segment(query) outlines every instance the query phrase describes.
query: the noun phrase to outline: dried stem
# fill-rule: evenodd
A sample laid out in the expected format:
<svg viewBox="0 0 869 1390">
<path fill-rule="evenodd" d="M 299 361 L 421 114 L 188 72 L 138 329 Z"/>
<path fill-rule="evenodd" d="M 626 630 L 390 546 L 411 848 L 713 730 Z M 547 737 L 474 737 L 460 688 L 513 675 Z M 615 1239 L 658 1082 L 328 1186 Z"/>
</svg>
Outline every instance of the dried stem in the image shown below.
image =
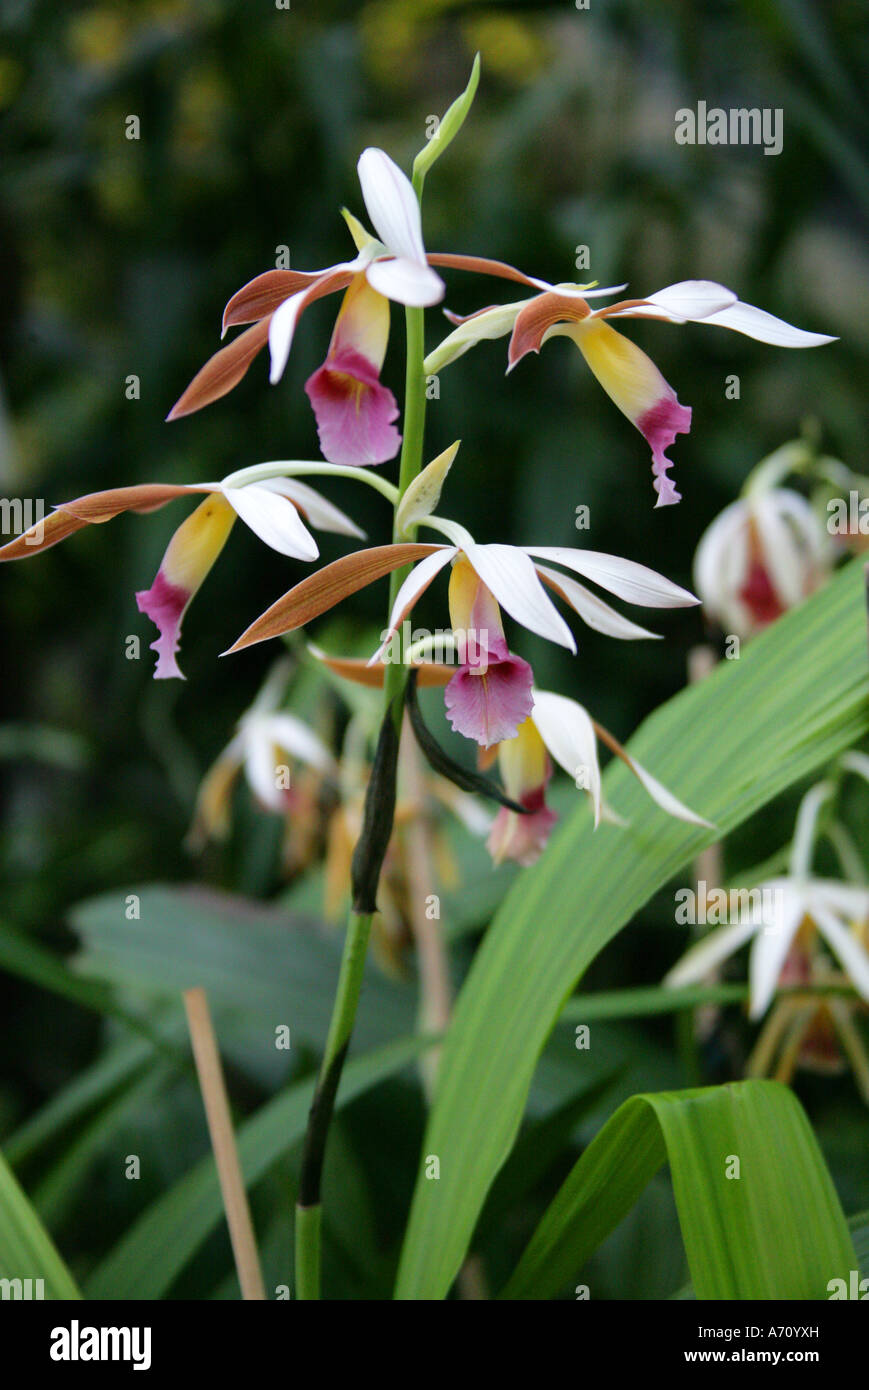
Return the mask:
<svg viewBox="0 0 869 1390">
<path fill-rule="evenodd" d="M 266 1296 L 252 1221 L 234 1134 L 223 1072 L 205 991 L 198 987 L 185 990 L 183 997 L 192 1047 L 223 1199 L 241 1293 L 244 1300 L 265 1300 Z"/>
</svg>

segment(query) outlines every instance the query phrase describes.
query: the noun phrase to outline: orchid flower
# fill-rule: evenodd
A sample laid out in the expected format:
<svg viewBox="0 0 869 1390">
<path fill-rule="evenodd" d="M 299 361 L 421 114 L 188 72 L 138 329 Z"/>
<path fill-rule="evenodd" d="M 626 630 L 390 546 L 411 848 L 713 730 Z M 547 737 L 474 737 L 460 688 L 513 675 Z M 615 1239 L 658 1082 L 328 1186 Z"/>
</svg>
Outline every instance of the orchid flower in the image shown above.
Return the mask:
<svg viewBox="0 0 869 1390">
<path fill-rule="evenodd" d="M 154 678 L 184 678 L 177 662 L 182 622 L 188 607 L 219 555 L 238 516 L 267 545 L 285 556 L 311 561 L 320 553 L 300 514 L 320 529 L 361 538 L 364 534 L 351 519 L 304 482 L 291 477 L 264 477 L 258 481 L 236 486 L 237 474 L 221 482 L 185 485 L 143 484 L 90 494 L 58 506 L 45 519 L 0 549 L 0 562 L 36 555 L 90 524 L 104 523 L 125 512 L 153 512 L 181 495 L 208 494 L 171 538 L 151 588 L 136 594 L 138 608 L 156 624 L 160 637 L 151 645 L 158 658 Z M 309 467 L 324 472 L 329 465 L 313 465 Z"/>
<path fill-rule="evenodd" d="M 657 494 L 656 507 L 677 503 L 681 497 L 667 471 L 673 464 L 665 453 L 678 435 L 690 431 L 691 415 L 648 356 L 611 326 L 608 320 L 635 317 L 675 323 L 698 322 L 732 329 L 765 343 L 792 348 L 808 348 L 835 341 L 830 336 L 803 331 L 758 308 L 739 301 L 733 292 L 711 281 L 685 281 L 666 287 L 644 299 L 625 299 L 593 311 L 587 302 L 590 297 L 618 291 L 566 284 L 554 286 L 533 297 L 515 303 L 487 308 L 465 318 L 447 314 L 457 326 L 427 358 L 424 371 L 433 375 L 481 341 L 511 334 L 508 352 L 508 372 L 530 351 L 538 352 L 543 343 L 555 336 L 571 337 L 609 397 L 644 436 L 652 451 L 653 485 Z"/>
<path fill-rule="evenodd" d="M 828 957 L 820 948 L 817 935 L 811 922 L 805 920 L 797 933 L 782 968 L 778 984 L 788 992 L 777 999 L 761 1029 L 745 1068 L 747 1076 L 769 1076 L 784 1083 L 790 1083 L 797 1068 L 827 1075 L 841 1073 L 849 1062 L 863 1099 L 869 1104 L 869 1056 L 854 1017 L 858 1010 L 865 1011 L 865 1006 L 859 1001 L 839 995 L 836 990 L 848 984 L 847 976 L 831 968 Z M 869 946 L 865 923 L 862 938 L 864 946 Z M 828 993 L 817 992 L 826 988 Z"/>
<path fill-rule="evenodd" d="M 604 553 L 561 547 L 521 547 L 499 544 L 478 544 L 463 526 L 431 514 L 419 522 L 446 535 L 452 544 L 397 543 L 349 554 L 299 583 L 250 626 L 230 650 L 236 651 L 303 626 L 345 597 L 409 562 L 418 561 L 398 590 L 383 641 L 368 663 L 373 666 L 383 660 L 413 607 L 441 570 L 453 561 L 450 591 L 451 637 L 460 661 L 445 694 L 452 727 L 485 747 L 514 736 L 531 709 L 531 671 L 528 664 L 508 651 L 499 608 L 524 627 L 575 652 L 574 636 L 543 587 L 545 583 L 594 629 L 622 638 L 650 637 L 654 635 L 623 617 L 577 581 L 539 561 L 550 561 L 580 574 L 627 601 L 655 608 L 685 607 L 699 602 L 693 595 L 643 565 Z M 410 647 L 407 661 L 449 640 L 438 636 Z"/>
<path fill-rule="evenodd" d="M 712 824 L 683 804 L 624 749 L 617 738 L 593 719 L 583 705 L 566 696 L 535 688 L 531 692 L 532 710 L 515 735 L 480 753 L 480 766 L 486 768 L 496 759 L 507 796 L 524 808 L 524 816 L 502 805 L 490 826 L 488 849 L 497 864 L 508 858 L 527 867 L 541 854 L 558 817 L 546 804 L 545 797 L 554 761 L 591 800 L 595 829 L 603 819 L 624 827 L 624 820 L 603 800 L 598 751 L 598 738 L 629 768 L 661 810 L 688 823 L 713 829 Z M 382 688 L 386 668 L 381 658 L 376 664 L 351 656 L 331 656 L 309 643 L 310 654 L 344 680 Z M 448 685 L 453 678 L 453 667 L 446 663 L 423 659 L 423 641 L 407 653 L 422 686 Z"/>
<path fill-rule="evenodd" d="M 601 778 L 596 741 L 600 738 L 624 761 L 656 803 L 669 815 L 707 828 L 711 824 L 685 806 L 632 757 L 610 733 L 595 722 L 579 702 L 556 693 L 534 689 L 532 713 L 520 727 L 516 737 L 499 743 L 497 753 L 499 769 L 507 794 L 527 810 L 523 816 L 503 806 L 498 812 L 487 845 L 496 863 L 508 858 L 526 866 L 534 862 L 544 849 L 557 817 L 545 804 L 545 790 L 552 774 L 553 759 L 592 801 L 595 828 L 602 818 L 620 820 L 602 803 Z"/>
<path fill-rule="evenodd" d="M 314 411 L 323 455 L 330 462 L 353 466 L 379 464 L 396 456 L 402 440 L 394 424 L 399 412 L 393 394 L 379 381 L 389 337 L 390 301 L 421 308 L 441 301 L 446 288 L 432 266 L 469 271 L 505 278 L 546 294 L 555 288 L 507 264 L 486 258 L 444 253 L 427 255 L 423 243 L 419 204 L 410 181 L 384 151 L 370 146 L 360 156 L 357 167 L 364 202 L 377 236 L 372 235 L 350 212 L 343 213 L 356 248 L 356 258 L 316 271 L 270 270 L 254 278 L 231 297 L 223 313 L 223 335 L 230 327 L 250 325 L 226 347 L 216 352 L 196 375 L 166 417 L 171 421 L 200 409 L 227 394 L 242 379 L 256 356 L 268 344 L 271 358 L 270 379 L 274 385 L 283 376 L 301 314 L 315 301 L 342 290 L 344 295 L 325 360 L 304 385 Z M 611 292 L 582 286 L 585 296 Z"/>
<path fill-rule="evenodd" d="M 832 783 L 822 782 L 806 793 L 798 813 L 788 875 L 766 881 L 757 887 L 763 901 L 773 904 L 765 922 L 752 913 L 742 914 L 750 918 L 719 927 L 694 944 L 665 977 L 664 985 L 675 987 L 701 982 L 712 969 L 747 942 L 752 941 L 749 966 L 750 1018 L 758 1019 L 765 1013 L 775 992 L 792 947 L 802 929 L 820 936 L 838 959 L 859 995 L 869 1001 L 869 951 L 861 938 L 869 915 L 869 887 L 817 878 L 811 874 L 811 860 L 819 812 L 832 791 Z"/>
<path fill-rule="evenodd" d="M 358 159 L 358 172 L 365 206 L 380 239 L 374 238 L 350 213 L 344 213 L 358 252 L 355 258 L 315 272 L 271 271 L 255 278 L 232 297 L 224 310 L 223 329 L 246 322 L 255 324 L 205 365 L 170 412 L 169 420 L 188 414 L 222 395 L 239 381 L 261 348 L 268 342 L 271 358 L 270 380 L 275 384 L 284 373 L 299 317 L 312 302 L 342 289 L 345 293 L 324 364 L 307 380 L 305 388 L 314 410 L 324 458 L 343 465 L 379 464 L 396 456 L 402 440 L 393 423 L 399 414 L 394 395 L 379 382 L 389 336 L 389 300 L 412 306 L 432 305 L 443 297 L 444 283 L 426 262 L 418 201 L 408 178 L 382 150 L 368 147 Z"/>
<path fill-rule="evenodd" d="M 711 823 L 684 805 L 626 751 L 609 731 L 592 719 L 582 704 L 562 695 L 533 688 L 531 713 L 520 725 L 515 736 L 481 752 L 480 765 L 486 769 L 496 758 L 507 795 L 526 810 L 523 815 L 502 806 L 491 825 L 488 847 L 496 863 L 509 858 L 528 866 L 541 854 L 558 816 L 545 803 L 546 790 L 556 762 L 591 799 L 595 828 L 603 819 L 622 826 L 626 823 L 604 802 L 596 741 L 601 740 L 627 765 L 654 801 L 669 815 L 711 829 Z M 385 663 L 330 655 L 309 644 L 309 652 L 342 679 L 374 687 L 383 686 Z M 422 642 L 408 653 L 422 687 L 446 686 L 454 677 L 454 668 L 443 662 L 422 659 Z"/>
<path fill-rule="evenodd" d="M 708 616 L 716 620 L 724 631 L 746 639 L 764 628 L 817 589 L 832 569 L 832 553 L 824 526 L 806 499 L 791 489 L 778 487 L 748 492 L 726 507 L 707 528 L 698 545 L 694 566 L 695 583 Z"/>
<path fill-rule="evenodd" d="M 200 787 L 189 842 L 197 848 L 208 838 L 225 839 L 229 830 L 229 807 L 234 784 L 242 771 L 258 803 L 267 811 L 283 814 L 292 808 L 292 788 L 284 771 L 292 761 L 297 761 L 323 775 L 337 776 L 337 767 L 331 754 L 317 734 L 303 721 L 287 710 L 280 708 L 286 687 L 289 665 L 281 660 L 270 673 L 252 705 L 239 719 L 236 732 L 207 773 Z"/>
</svg>

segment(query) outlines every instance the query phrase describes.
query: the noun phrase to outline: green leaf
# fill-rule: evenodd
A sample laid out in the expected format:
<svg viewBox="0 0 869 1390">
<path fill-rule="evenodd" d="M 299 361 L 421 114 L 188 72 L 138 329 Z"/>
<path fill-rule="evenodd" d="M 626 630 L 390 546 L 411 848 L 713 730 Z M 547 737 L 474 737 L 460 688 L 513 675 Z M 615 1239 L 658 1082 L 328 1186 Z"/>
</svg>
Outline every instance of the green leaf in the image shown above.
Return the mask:
<svg viewBox="0 0 869 1390">
<path fill-rule="evenodd" d="M 306 1040 L 319 1049 L 326 1034 L 341 954 L 341 933 L 327 931 L 320 923 L 233 895 L 191 886 L 175 887 L 149 885 L 129 890 L 139 897 L 139 920 L 125 919 L 123 893 L 108 893 L 76 906 L 71 915 L 72 926 L 82 940 L 82 949 L 71 961 L 76 973 L 126 989 L 132 997 L 175 1001 L 183 990 L 196 985 L 206 988 L 213 1011 L 224 1009 L 256 1020 L 258 1031 L 268 1031 L 267 1025 L 289 1024 L 293 1039 Z M 356 1045 L 363 1050 L 413 1031 L 415 1004 L 413 991 L 385 978 L 375 967 L 368 967 L 355 1035 Z"/>
<path fill-rule="evenodd" d="M 30 935 L 5 923 L 0 923 L 0 968 L 90 1010 L 116 1018 L 147 1039 L 159 1050 L 169 1052 L 168 1045 L 157 1035 L 148 1022 L 123 1008 L 103 984 L 79 978 L 68 969 L 64 961 L 48 950 Z"/>
<path fill-rule="evenodd" d="M 162 1197 L 150 1205 L 88 1279 L 85 1294 L 92 1299 L 160 1299 L 223 1216 L 223 1206 L 213 1158 L 208 1154 Z M 314 1091 L 314 1079 L 308 1079 L 277 1096 L 237 1129 L 237 1144 L 246 1186 L 254 1185 L 303 1136 Z M 416 1059 L 433 1040 L 429 1038 L 402 1039 L 347 1063 L 337 1098 L 338 1107 L 345 1104 Z"/>
<path fill-rule="evenodd" d="M 587 808 L 579 808 L 557 833 L 542 860 L 519 877 L 498 912 L 461 991 L 440 1064 L 438 1089 L 422 1152 L 440 1155 L 441 1181 L 432 1184 L 419 1174 L 396 1291 L 399 1298 L 438 1298 L 446 1295 L 464 1256 L 487 1191 L 513 1144 L 538 1056 L 565 1003 L 588 964 L 655 892 L 714 838 L 712 833 L 666 817 L 654 807 L 620 760 L 609 766 L 604 779 L 605 798 L 632 823 L 627 830 L 605 827 L 594 833 Z M 714 821 L 723 836 L 785 788 L 857 740 L 869 727 L 863 563 L 858 559 L 804 605 L 790 612 L 747 647 L 738 661 L 724 662 L 703 682 L 685 690 L 649 718 L 632 740 L 629 751 L 694 810 Z"/>
<path fill-rule="evenodd" d="M 665 1160 L 669 1162 L 678 1214 L 694 1288 L 699 1299 L 826 1299 L 828 1281 L 858 1266 L 847 1224 L 818 1145 L 799 1102 L 787 1087 L 772 1081 L 753 1080 L 725 1086 L 637 1096 L 621 1106 L 574 1166 L 543 1218 L 502 1295 L 506 1299 L 551 1298 L 579 1275 L 583 1263 L 633 1206 L 640 1193 Z M 738 1173 L 728 1168 L 738 1158 Z"/>
<path fill-rule="evenodd" d="M 848 1225 L 853 1241 L 858 1263 L 858 1267 L 862 1276 L 869 1276 L 869 1211 L 864 1211 L 849 1218 Z"/>
<path fill-rule="evenodd" d="M 560 1017 L 562 1023 L 589 1023 L 599 1020 L 644 1017 L 670 1013 L 707 1004 L 724 1004 L 744 1002 L 749 994 L 747 985 L 736 983 L 670 988 L 659 986 L 633 988 L 574 995 L 569 999 Z"/>
<path fill-rule="evenodd" d="M 0 759 L 18 760 L 29 759 L 66 771 L 80 771 L 88 762 L 88 749 L 84 740 L 79 736 L 64 730 L 37 723 L 5 723 L 0 726 Z"/>
<path fill-rule="evenodd" d="M 869 1276 L 869 1211 L 863 1211 L 849 1218 L 847 1224 L 853 1243 L 859 1273 L 862 1278 Z M 689 1282 L 670 1296 L 675 1300 L 693 1300 L 696 1296 L 694 1292 L 693 1284 Z"/>
<path fill-rule="evenodd" d="M 477 1232 L 477 1238 L 486 1232 L 496 1230 L 508 1219 L 511 1211 L 546 1175 L 563 1154 L 580 1120 L 590 1112 L 611 1088 L 618 1071 L 612 1071 L 593 1084 L 586 1086 L 523 1132 L 504 1167 L 499 1174 L 489 1195 Z"/>
<path fill-rule="evenodd" d="M 465 90 L 451 105 L 439 123 L 435 132 L 415 158 L 413 168 L 414 187 L 420 187 L 428 171 L 444 152 L 461 129 L 470 110 L 478 86 L 480 71 L 480 57 L 479 52 L 475 57 L 469 81 Z"/>
<path fill-rule="evenodd" d="M 55 1094 L 3 1142 L 7 1161 L 17 1168 L 58 1138 L 63 1130 L 82 1120 L 103 1104 L 131 1088 L 148 1069 L 155 1056 L 153 1048 L 138 1038 L 125 1038 L 111 1046 Z"/>
<path fill-rule="evenodd" d="M 109 1152 L 119 1130 L 129 1119 L 131 1111 L 151 1115 L 154 1111 L 154 1099 L 162 1091 L 173 1074 L 172 1068 L 162 1062 L 153 1066 L 141 1077 L 123 1089 L 96 1112 L 63 1147 L 56 1159 L 32 1190 L 34 1203 L 43 1218 L 55 1227 L 65 1220 L 78 1197 L 85 1177 L 92 1170 L 98 1156 Z"/>
<path fill-rule="evenodd" d="M 4 1158 L 0 1154 L 0 1278 L 12 1280 L 43 1279 L 45 1298 L 65 1300 L 77 1299 L 81 1296 L 67 1268 Z"/>
</svg>

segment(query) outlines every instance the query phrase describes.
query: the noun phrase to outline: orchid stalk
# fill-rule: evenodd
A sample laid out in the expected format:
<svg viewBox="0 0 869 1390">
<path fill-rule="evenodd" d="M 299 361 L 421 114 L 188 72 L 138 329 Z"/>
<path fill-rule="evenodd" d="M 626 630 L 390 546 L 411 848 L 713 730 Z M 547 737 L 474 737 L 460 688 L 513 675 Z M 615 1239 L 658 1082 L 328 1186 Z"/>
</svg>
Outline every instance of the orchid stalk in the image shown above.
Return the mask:
<svg viewBox="0 0 869 1390">
<path fill-rule="evenodd" d="M 320 1298 L 320 1189 L 325 1146 L 340 1078 L 354 1026 L 368 944 L 376 902 L 353 903 L 348 916 L 339 981 L 304 1144 L 296 1213 L 295 1244 L 296 1297 L 302 1300 Z M 406 341 L 405 402 L 398 489 L 394 501 L 393 542 L 403 539 L 399 505 L 422 468 L 426 403 L 424 358 L 425 354 L 424 307 L 407 304 L 405 309 Z M 409 668 L 401 661 L 387 666 L 384 682 L 383 723 L 378 754 L 384 761 L 369 781 L 364 818 L 364 832 L 379 818 L 377 845 L 384 847 L 375 868 L 375 885 L 393 826 L 397 754 L 403 718 L 403 696 Z M 424 172 L 415 170 L 412 185 L 419 220 Z M 390 580 L 390 612 L 403 579 L 401 570 L 395 570 Z M 417 240 L 422 249 L 421 226 Z"/>
</svg>

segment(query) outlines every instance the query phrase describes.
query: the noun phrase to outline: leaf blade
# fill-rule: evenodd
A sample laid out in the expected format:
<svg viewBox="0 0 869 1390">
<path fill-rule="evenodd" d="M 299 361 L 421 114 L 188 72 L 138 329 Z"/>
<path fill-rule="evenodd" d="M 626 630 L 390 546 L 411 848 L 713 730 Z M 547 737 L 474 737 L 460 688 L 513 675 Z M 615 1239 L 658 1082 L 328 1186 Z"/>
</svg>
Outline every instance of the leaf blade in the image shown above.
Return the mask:
<svg viewBox="0 0 869 1390">
<path fill-rule="evenodd" d="M 605 773 L 605 798 L 622 813 L 634 811 L 637 828 L 593 840 L 588 814 L 578 810 L 556 835 L 542 860 L 518 878 L 496 915 L 459 997 L 441 1061 L 439 1085 L 423 1148 L 441 1157 L 441 1181 L 434 1184 L 419 1175 L 395 1293 L 398 1298 L 443 1298 L 463 1259 L 486 1193 L 515 1139 L 536 1061 L 563 1006 L 590 961 L 649 898 L 713 838 L 712 834 L 649 812 L 623 764 L 617 762 Z M 862 736 L 869 727 L 863 565 L 858 559 L 804 605 L 788 614 L 753 642 L 737 663 L 724 663 L 702 683 L 684 691 L 650 717 L 632 741 L 629 751 L 725 834 L 780 791 Z M 784 669 L 789 680 L 775 678 Z"/>
</svg>

